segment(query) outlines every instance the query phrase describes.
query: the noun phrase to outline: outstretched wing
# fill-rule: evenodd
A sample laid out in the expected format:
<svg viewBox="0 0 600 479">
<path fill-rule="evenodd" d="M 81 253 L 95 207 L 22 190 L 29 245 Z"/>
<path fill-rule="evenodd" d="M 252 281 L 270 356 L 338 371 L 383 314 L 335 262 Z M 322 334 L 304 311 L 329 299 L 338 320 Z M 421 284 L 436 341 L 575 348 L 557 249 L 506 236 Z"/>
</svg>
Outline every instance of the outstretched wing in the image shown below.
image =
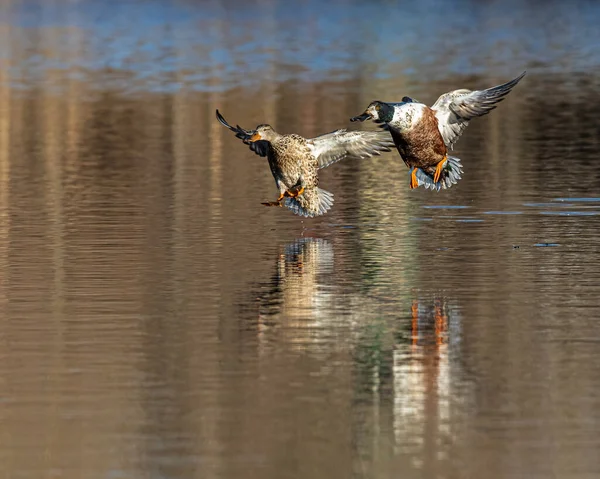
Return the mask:
<svg viewBox="0 0 600 479">
<path fill-rule="evenodd" d="M 319 164 L 319 168 L 324 168 L 344 158 L 364 159 L 375 155 L 379 155 L 383 152 L 390 151 L 394 144 L 388 131 L 346 131 L 344 128 L 330 133 L 322 135 L 308 141 L 313 153 L 317 157 Z"/>
<path fill-rule="evenodd" d="M 250 149 L 258 155 L 265 158 L 268 154 L 269 148 L 269 144 L 266 140 L 261 140 L 253 142 L 248 141 L 252 136 L 255 132 L 255 130 L 246 130 L 237 125 L 233 127 L 227 123 L 227 122 L 217 109 L 216 112 L 216 117 L 219 122 L 230 130 L 235 133 L 236 137 L 242 140 L 245 144 L 249 145 Z"/>
<path fill-rule="evenodd" d="M 525 75 L 524 71 L 520 76 L 506 83 L 481 91 L 472 91 L 464 89 L 457 90 L 441 95 L 432 107 L 438 121 L 438 127 L 447 146 L 451 148 L 458 139 L 467 126 L 469 121 L 474 118 L 485 115 L 495 108 L 500 103 Z"/>
</svg>

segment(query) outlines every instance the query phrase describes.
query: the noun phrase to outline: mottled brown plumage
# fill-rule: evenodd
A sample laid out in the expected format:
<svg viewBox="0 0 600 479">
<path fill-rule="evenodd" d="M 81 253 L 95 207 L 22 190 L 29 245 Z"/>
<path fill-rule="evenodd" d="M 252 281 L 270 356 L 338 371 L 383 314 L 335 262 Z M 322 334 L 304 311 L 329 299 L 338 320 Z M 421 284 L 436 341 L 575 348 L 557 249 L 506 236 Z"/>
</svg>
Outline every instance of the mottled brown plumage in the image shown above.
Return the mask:
<svg viewBox="0 0 600 479">
<path fill-rule="evenodd" d="M 271 148 L 268 154 L 268 160 L 271 171 L 281 195 L 296 188 L 295 192 L 303 190 L 297 197 L 285 199 L 295 207 L 290 209 L 317 214 L 321 214 L 327 211 L 333 201 L 332 196 L 328 198 L 327 192 L 318 188 L 319 181 L 317 173 L 319 162 L 312 152 L 305 138 L 295 134 L 281 135 L 277 134 L 272 136 L 270 143 Z M 326 201 L 331 198 L 331 202 Z M 323 200 L 324 204 L 320 205 Z"/>
<path fill-rule="evenodd" d="M 322 215 L 330 209 L 333 203 L 333 194 L 319 187 L 318 170 L 328 166 L 344 158 L 354 158 L 359 159 L 381 154 L 384 150 L 388 152 L 393 144 L 388 132 L 376 131 L 371 132 L 338 130 L 309 140 L 297 134 L 278 134 L 270 125 L 260 125 L 254 130 L 246 130 L 238 126 L 232 128 L 217 110 L 217 119 L 247 144 L 259 156 L 267 157 L 271 171 L 280 194 L 276 201 L 262 203 L 267 206 L 285 206 L 297 215 L 311 217 Z"/>
</svg>

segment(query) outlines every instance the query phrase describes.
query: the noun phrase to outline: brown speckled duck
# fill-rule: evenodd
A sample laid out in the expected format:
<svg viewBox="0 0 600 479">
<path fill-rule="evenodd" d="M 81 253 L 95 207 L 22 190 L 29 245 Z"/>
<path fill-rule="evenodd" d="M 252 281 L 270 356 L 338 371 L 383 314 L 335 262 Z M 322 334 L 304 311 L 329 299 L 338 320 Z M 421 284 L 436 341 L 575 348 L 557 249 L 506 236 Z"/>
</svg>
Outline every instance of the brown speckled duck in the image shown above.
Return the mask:
<svg viewBox="0 0 600 479">
<path fill-rule="evenodd" d="M 239 126 L 231 127 L 217 109 L 216 114 L 218 121 L 232 131 L 259 156 L 268 158 L 269 165 L 279 191 L 279 196 L 276 201 L 261 203 L 266 206 L 285 206 L 298 216 L 312 217 L 324 214 L 331 208 L 334 200 L 332 193 L 318 187 L 318 170 L 345 158 L 367 158 L 392 149 L 393 142 L 388 132 L 382 131 L 347 131 L 342 129 L 310 139 L 294 134 L 279 134 L 270 125 L 264 124 L 257 126 L 255 130 L 245 130 Z"/>
<path fill-rule="evenodd" d="M 443 188 L 449 188 L 461 178 L 462 168 L 460 160 L 447 154 L 463 132 L 471 119 L 487 114 L 497 106 L 524 76 L 524 71 L 520 76 L 504 84 L 480 91 L 461 89 L 441 95 L 432 107 L 405 96 L 400 103 L 372 102 L 363 114 L 352 118 L 351 121 L 362 121 L 370 119 L 380 123 L 385 123 L 384 128 L 389 130 L 397 149 L 406 165 L 411 169 L 410 178 L 410 189 L 415 188 L 421 185 L 438 191 Z"/>
</svg>

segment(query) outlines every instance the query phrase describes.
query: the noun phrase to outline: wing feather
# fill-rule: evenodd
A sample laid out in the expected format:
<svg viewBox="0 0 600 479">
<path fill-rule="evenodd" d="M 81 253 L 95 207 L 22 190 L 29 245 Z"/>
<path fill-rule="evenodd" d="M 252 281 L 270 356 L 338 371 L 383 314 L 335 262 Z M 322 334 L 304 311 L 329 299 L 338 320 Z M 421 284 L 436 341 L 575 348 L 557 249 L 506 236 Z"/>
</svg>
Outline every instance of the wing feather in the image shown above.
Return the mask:
<svg viewBox="0 0 600 479">
<path fill-rule="evenodd" d="M 468 125 L 469 120 L 487 114 L 494 109 L 518 83 L 527 73 L 523 72 L 520 76 L 506 83 L 482 91 L 472 91 L 464 89 L 457 90 L 441 95 L 432 107 L 438 121 L 438 127 L 447 146 L 452 147 Z"/>
<path fill-rule="evenodd" d="M 269 144 L 266 140 L 261 140 L 253 142 L 248 141 L 256 131 L 254 130 L 248 130 L 241 128 L 238 124 L 236 127 L 232 127 L 223 117 L 217 109 L 216 112 L 216 116 L 218 121 L 223 125 L 233 132 L 234 132 L 236 137 L 240 139 L 254 152 L 258 155 L 265 158 L 268 154 L 269 148 Z"/>
<path fill-rule="evenodd" d="M 344 158 L 363 159 L 389 151 L 394 145 L 389 132 L 385 131 L 348 131 L 344 129 L 340 129 L 317 137 L 313 139 L 309 140 L 314 155 L 318 158 L 319 168 L 324 168 Z"/>
</svg>

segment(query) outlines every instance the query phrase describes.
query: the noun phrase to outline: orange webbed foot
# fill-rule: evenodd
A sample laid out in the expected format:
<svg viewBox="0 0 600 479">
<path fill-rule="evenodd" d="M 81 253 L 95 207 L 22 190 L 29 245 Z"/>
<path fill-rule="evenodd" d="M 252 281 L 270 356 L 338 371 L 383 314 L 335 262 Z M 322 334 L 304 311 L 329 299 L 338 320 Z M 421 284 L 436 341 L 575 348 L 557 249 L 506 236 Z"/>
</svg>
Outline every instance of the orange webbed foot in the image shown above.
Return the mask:
<svg viewBox="0 0 600 479">
<path fill-rule="evenodd" d="M 413 168 L 411 173 L 409 187 L 410 185 L 410 189 L 414 189 L 418 188 L 419 185 L 418 180 L 416 176 L 417 168 Z"/>
<path fill-rule="evenodd" d="M 434 181 L 436 184 L 439 180 L 443 169 L 443 167 L 447 160 L 446 156 L 437 164 L 436 169 L 434 176 Z"/>
<path fill-rule="evenodd" d="M 298 185 L 291 188 L 284 192 L 283 195 L 287 197 L 294 198 L 303 194 L 304 190 L 305 190 L 304 186 L 302 186 Z"/>
</svg>

